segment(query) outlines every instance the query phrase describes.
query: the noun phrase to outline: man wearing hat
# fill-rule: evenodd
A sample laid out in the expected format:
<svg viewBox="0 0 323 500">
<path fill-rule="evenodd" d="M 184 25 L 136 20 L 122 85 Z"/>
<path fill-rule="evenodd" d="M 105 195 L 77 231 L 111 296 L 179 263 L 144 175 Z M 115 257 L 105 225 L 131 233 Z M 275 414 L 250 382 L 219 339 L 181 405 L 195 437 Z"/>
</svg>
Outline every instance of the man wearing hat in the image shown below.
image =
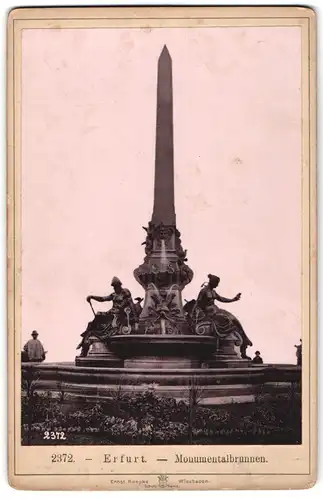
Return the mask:
<svg viewBox="0 0 323 500">
<path fill-rule="evenodd" d="M 46 353 L 42 344 L 38 339 L 38 333 L 35 329 L 31 334 L 32 338 L 25 344 L 24 348 L 24 352 L 25 352 L 29 362 L 41 362 L 45 360 L 45 357 Z"/>
<path fill-rule="evenodd" d="M 258 351 L 256 351 L 255 354 L 255 356 L 252 361 L 253 364 L 263 364 L 263 360 L 261 356 L 259 355 L 262 354 Z"/>
<path fill-rule="evenodd" d="M 294 346 L 296 349 L 297 364 L 298 366 L 302 366 L 302 339 L 300 339 L 300 344 Z"/>
</svg>

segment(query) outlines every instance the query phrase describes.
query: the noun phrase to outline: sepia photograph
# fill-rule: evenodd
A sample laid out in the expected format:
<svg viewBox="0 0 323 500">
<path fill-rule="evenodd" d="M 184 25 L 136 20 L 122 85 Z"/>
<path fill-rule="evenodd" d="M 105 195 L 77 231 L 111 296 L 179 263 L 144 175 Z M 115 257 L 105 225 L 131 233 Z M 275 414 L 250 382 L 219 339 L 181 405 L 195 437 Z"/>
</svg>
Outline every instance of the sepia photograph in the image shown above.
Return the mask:
<svg viewBox="0 0 323 500">
<path fill-rule="evenodd" d="M 15 311 L 14 341 L 16 355 L 15 396 L 16 447 L 40 450 L 50 446 L 51 462 L 75 462 L 75 449 L 100 445 L 104 464 L 144 465 L 148 460 L 141 446 L 175 445 L 174 464 L 267 463 L 266 446 L 282 449 L 308 446 L 308 397 L 303 394 L 302 349 L 307 367 L 310 352 L 307 304 L 310 300 L 308 275 L 311 264 L 306 256 L 310 250 L 304 220 L 310 202 L 304 187 L 304 65 L 304 30 L 297 22 L 267 23 L 225 23 L 156 26 L 147 19 L 142 25 L 88 26 L 59 23 L 30 25 L 21 23 L 18 70 L 20 105 L 15 125 L 19 130 L 19 172 L 15 169 L 13 208 L 16 222 L 15 258 Z M 246 454 L 246 445 L 263 445 L 258 453 Z M 169 483 L 161 470 L 159 487 Z M 159 462 L 170 460 L 159 454 Z"/>
</svg>

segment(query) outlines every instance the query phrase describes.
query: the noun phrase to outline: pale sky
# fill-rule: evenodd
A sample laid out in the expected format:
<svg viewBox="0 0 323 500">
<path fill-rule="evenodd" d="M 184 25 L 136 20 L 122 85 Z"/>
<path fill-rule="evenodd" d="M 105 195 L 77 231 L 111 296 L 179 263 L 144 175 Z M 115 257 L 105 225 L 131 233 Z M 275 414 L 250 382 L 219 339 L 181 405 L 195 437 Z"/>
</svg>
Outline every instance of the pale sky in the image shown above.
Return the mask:
<svg viewBox="0 0 323 500">
<path fill-rule="evenodd" d="M 111 292 L 110 279 L 116 274 L 135 297 L 144 293 L 131 273 L 144 259 L 144 226 L 150 220 L 153 204 L 157 63 L 163 44 L 167 45 L 173 61 L 175 203 L 178 229 L 182 232 L 183 247 L 188 249 L 188 263 L 195 273 L 192 283 L 184 289 L 183 298 L 195 298 L 208 273 L 220 276 L 219 293 L 227 297 L 242 293 L 241 302 L 225 305 L 241 322 L 254 345 L 248 354 L 260 349 L 265 362 L 296 363 L 294 343 L 301 337 L 301 34 L 298 27 L 263 27 L 259 28 L 121 29 L 41 29 L 23 30 L 22 118 L 22 344 L 29 338 L 32 330 L 37 329 L 48 353 L 47 361 L 74 361 L 80 335 L 94 315 L 85 299 L 88 294 L 104 295 Z M 104 305 L 93 303 L 96 309 L 103 310 Z"/>
</svg>

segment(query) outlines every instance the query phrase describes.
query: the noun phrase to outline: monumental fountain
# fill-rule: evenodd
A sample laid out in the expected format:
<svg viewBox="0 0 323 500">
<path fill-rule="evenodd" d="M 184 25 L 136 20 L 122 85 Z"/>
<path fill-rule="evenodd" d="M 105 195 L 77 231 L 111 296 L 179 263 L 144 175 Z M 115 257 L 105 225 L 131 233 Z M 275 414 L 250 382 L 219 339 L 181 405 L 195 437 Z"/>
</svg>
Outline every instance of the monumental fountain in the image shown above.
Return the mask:
<svg viewBox="0 0 323 500">
<path fill-rule="evenodd" d="M 143 262 L 134 270 L 134 278 L 144 289 L 144 300 L 142 309 L 139 302 L 135 305 L 130 291 L 124 287 L 118 277 L 113 278 L 111 284 L 114 291 L 106 297 L 88 296 L 87 299 L 93 310 L 92 301 L 113 303 L 109 311 L 97 313 L 83 333 L 78 347 L 81 351 L 74 364 L 43 364 L 39 366 L 41 376 L 38 385 L 54 390 L 57 380 L 64 385 L 65 392 L 87 398 L 99 394 L 105 398 L 117 384 L 132 385 L 134 391 L 141 391 L 148 383 L 154 383 L 157 391 L 177 397 L 183 397 L 185 390 L 192 382 L 205 386 L 210 405 L 226 400 L 245 401 L 253 397 L 261 384 L 269 393 L 287 390 L 292 382 L 300 380 L 300 370 L 292 365 L 271 365 L 253 366 L 247 354 L 247 348 L 252 345 L 239 320 L 228 311 L 217 306 L 214 302 L 229 303 L 240 299 L 240 293 L 231 299 L 220 296 L 216 290 L 220 280 L 216 275 L 208 274 L 209 282 L 202 288 L 198 297 L 183 305 L 182 290 L 193 280 L 193 272 L 188 265 L 187 251 L 183 249 L 180 233 L 176 223 L 174 177 L 173 102 L 172 61 L 168 50 L 165 45 L 158 60 L 157 86 L 157 112 L 153 211 L 151 219 L 145 227 L 144 256 Z"/>
<path fill-rule="evenodd" d="M 166 45 L 162 50 L 158 63 L 157 88 L 157 109 L 154 202 L 151 220 L 144 229 L 146 233 L 144 262 L 134 272 L 134 276 L 145 292 L 144 306 L 139 316 L 136 313 L 130 292 L 124 289 L 118 279 L 114 278 L 115 291 L 111 296 L 103 297 L 89 296 L 88 300 L 113 301 L 112 312 L 102 313 L 89 324 L 87 331 L 83 333 L 82 352 L 85 356 L 77 357 L 76 363 L 81 366 L 117 366 L 145 368 L 200 368 L 203 363 L 213 367 L 245 366 L 251 363 L 244 356 L 247 345 L 251 344 L 237 318 L 216 306 L 214 300 L 229 302 L 214 291 L 219 279 L 215 276 L 210 275 L 209 285 L 203 290 L 189 311 L 183 308 L 182 289 L 193 280 L 193 272 L 186 263 L 187 257 L 182 245 L 179 231 L 176 225 L 174 186 L 173 96 L 172 79 L 172 61 Z M 244 357 L 240 355 L 236 348 L 241 346 Z"/>
</svg>

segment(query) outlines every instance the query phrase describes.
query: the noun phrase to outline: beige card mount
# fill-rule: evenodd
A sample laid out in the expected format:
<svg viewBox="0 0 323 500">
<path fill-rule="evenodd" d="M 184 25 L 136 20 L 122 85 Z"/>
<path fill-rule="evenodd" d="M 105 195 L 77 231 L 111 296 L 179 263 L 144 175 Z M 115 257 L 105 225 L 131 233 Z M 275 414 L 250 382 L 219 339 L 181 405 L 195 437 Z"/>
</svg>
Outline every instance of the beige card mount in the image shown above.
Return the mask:
<svg viewBox="0 0 323 500">
<path fill-rule="evenodd" d="M 112 8 L 29 8 L 12 10 L 8 22 L 8 288 L 9 382 L 9 481 L 15 489 L 164 490 L 261 489 L 308 488 L 316 482 L 316 344 L 316 131 L 315 127 L 316 63 L 315 13 L 309 8 L 274 7 Z"/>
</svg>

